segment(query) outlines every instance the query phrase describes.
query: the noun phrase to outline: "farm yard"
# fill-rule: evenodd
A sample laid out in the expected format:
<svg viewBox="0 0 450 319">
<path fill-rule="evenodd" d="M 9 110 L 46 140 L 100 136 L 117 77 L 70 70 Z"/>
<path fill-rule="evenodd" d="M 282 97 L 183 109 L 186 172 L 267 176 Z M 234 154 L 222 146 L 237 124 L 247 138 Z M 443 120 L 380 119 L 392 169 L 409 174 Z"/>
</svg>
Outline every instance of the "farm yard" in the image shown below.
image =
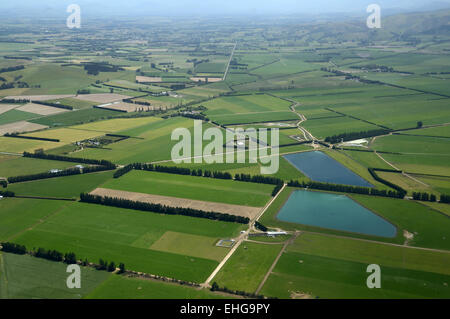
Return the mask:
<svg viewBox="0 0 450 319">
<path fill-rule="evenodd" d="M 450 36 L 445 32 L 448 10 L 425 13 L 408 13 L 384 17 L 383 30 L 368 31 L 355 20 L 307 22 L 294 16 L 251 22 L 240 19 L 162 18 L 120 20 L 120 28 L 111 27 L 111 21 L 98 21 L 79 30 L 59 31 L 54 20 L 38 22 L 23 20 L 17 27 L 10 18 L 0 21 L 0 77 L 0 299 L 40 298 L 73 299 L 189 299 L 244 298 L 319 299 L 450 299 L 450 261 L 450 110 L 449 106 Z M 205 133 L 210 127 L 225 135 L 236 129 L 267 129 L 267 140 L 251 162 L 250 138 L 240 141 L 212 137 Z M 81 265 L 83 288 L 75 292 L 65 288 L 66 262 Z M 367 288 L 367 265 L 379 264 L 382 273 L 380 290 Z M 181 142 L 174 134 L 181 128 L 187 137 L 181 163 L 173 162 L 174 146 Z M 215 142 L 214 161 L 196 153 L 195 137 L 202 139 L 202 153 Z M 235 153 L 231 164 L 221 160 L 231 149 L 243 155 L 241 162 Z M 277 159 L 277 171 L 264 175 L 262 168 Z M 199 137 L 194 125 L 202 122 L 202 131 Z M 415 25 L 406 23 L 410 14 Z"/>
</svg>

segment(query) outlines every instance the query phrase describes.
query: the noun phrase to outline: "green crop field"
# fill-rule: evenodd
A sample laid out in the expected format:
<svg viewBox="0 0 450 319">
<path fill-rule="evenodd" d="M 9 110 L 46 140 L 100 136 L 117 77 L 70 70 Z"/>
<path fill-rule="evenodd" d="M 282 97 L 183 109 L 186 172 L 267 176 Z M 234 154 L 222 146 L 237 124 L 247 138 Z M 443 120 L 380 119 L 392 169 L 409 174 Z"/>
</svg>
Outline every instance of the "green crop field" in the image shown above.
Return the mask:
<svg viewBox="0 0 450 319">
<path fill-rule="evenodd" d="M 151 246 L 167 231 L 184 233 L 215 238 L 217 240 L 222 237 L 227 238 L 236 234 L 243 227 L 236 223 L 221 222 L 182 216 L 170 216 L 88 204 L 76 203 L 69 203 L 38 225 L 14 238 L 14 242 L 22 244 L 30 248 L 35 247 L 44 247 L 48 249 L 54 249 L 65 252 L 74 251 L 82 261 L 86 258 L 92 262 L 97 262 L 101 258 L 118 263 L 123 262 L 128 269 L 192 281 L 200 282 L 205 279 L 218 263 L 214 260 L 152 249 Z M 205 244 L 202 249 L 217 249 L 213 246 Z"/>
<path fill-rule="evenodd" d="M 120 115 L 121 113 L 118 112 L 95 108 L 89 108 L 70 112 L 66 112 L 59 114 L 54 115 L 40 118 L 41 119 L 33 120 L 32 122 L 43 125 L 52 126 L 64 126 L 78 124 L 100 120 Z"/>
<path fill-rule="evenodd" d="M 4 161 L 0 159 L 0 176 L 4 177 L 19 176 L 24 175 L 35 174 L 39 173 L 46 172 L 52 169 L 66 169 L 74 166 L 78 164 L 76 163 L 62 162 L 58 161 L 46 160 L 14 156 L 9 156 L 5 155 Z"/>
<path fill-rule="evenodd" d="M 88 299 L 122 299 L 126 298 L 137 299 L 209 299 L 224 298 L 219 295 L 214 294 L 207 291 L 189 287 L 185 287 L 172 284 L 155 281 L 124 277 L 122 276 L 111 276 L 88 295 L 85 297 Z"/>
<path fill-rule="evenodd" d="M 78 175 L 59 177 L 37 180 L 11 184 L 8 186 L 8 190 L 15 192 L 17 195 L 26 196 L 49 197 L 64 198 L 78 198 L 81 192 L 88 192 L 100 186 L 108 180 L 112 178 L 113 173 L 110 171 L 105 172 L 101 172 Z"/>
<path fill-rule="evenodd" d="M 114 179 L 107 182 L 101 187 L 127 191 L 132 191 L 151 194 L 192 199 L 231 204 L 259 207 L 264 206 L 268 201 L 274 186 L 272 185 L 249 183 L 227 180 L 223 180 L 200 177 L 185 176 L 173 174 L 141 171 L 134 170 L 118 179 Z"/>
<path fill-rule="evenodd" d="M 286 252 L 282 256 L 263 288 L 264 294 L 281 298 L 299 298 L 302 294 L 308 297 L 334 298 L 444 298 L 449 296 L 449 291 L 445 284 L 450 277 L 448 269 L 444 265 L 449 263 L 450 254 L 361 241 L 340 237 L 309 233 L 304 233 L 297 238 L 294 244 L 289 246 Z M 369 274 L 365 270 L 369 264 L 378 264 L 381 268 L 381 289 L 369 289 L 366 285 L 366 280 Z"/>
<path fill-rule="evenodd" d="M 156 121 L 151 121 L 147 124 L 139 125 L 135 127 L 115 132 L 117 134 L 132 136 L 137 138 L 128 139 L 109 145 L 107 150 L 103 149 L 86 149 L 77 153 L 77 156 L 89 158 L 109 160 L 120 164 L 124 164 L 136 162 L 148 162 L 166 160 L 171 159 L 171 153 L 172 147 L 179 141 L 171 141 L 171 137 L 172 131 L 178 128 L 186 128 L 193 132 L 193 120 L 181 118 L 177 117 L 172 119 Z M 211 127 L 205 124 L 204 128 Z"/>
<path fill-rule="evenodd" d="M 83 4 L 82 28 L 67 29 L 64 22 L 70 14 L 43 0 L 44 10 L 36 10 L 18 0 L 1 6 L 0 33 L 0 244 L 0 298 L 201 299 L 214 298 L 246 298 L 255 293 L 266 298 L 387 298 L 449 298 L 450 244 L 450 124 L 450 36 L 448 29 L 450 10 L 443 4 L 430 4 L 423 0 L 403 1 L 396 5 L 382 1 L 382 28 L 368 28 L 366 7 L 335 9 L 316 0 L 302 10 L 297 2 L 282 0 L 271 6 L 229 3 L 215 5 L 213 16 L 211 4 L 172 6 L 166 1 L 155 7 L 146 2 Z M 80 193 L 96 194 L 234 214 L 250 217 L 248 225 L 182 215 L 173 215 L 81 202 Z M 87 269 L 86 287 L 75 293 L 61 287 L 64 265 L 32 257 L 37 248 L 75 254 L 79 261 L 124 263 L 127 271 L 115 274 Z M 91 161 L 116 164 L 116 170 L 8 183 L 10 177 L 44 174 L 54 169 L 65 170 Z M 137 163 L 231 174 L 231 180 L 132 169 Z M 74 109 L 47 115 L 18 110 L 29 101 L 54 103 Z M 323 153 L 343 166 L 330 167 L 320 158 L 294 164 L 284 156 L 308 152 L 307 157 Z M 380 264 L 382 273 L 382 289 L 367 289 L 368 264 Z M 235 140 L 241 129 L 267 129 L 267 141 L 259 130 L 255 139 Z M 321 199 L 290 202 L 282 216 L 277 216 L 293 192 Z M 71 157 L 48 160 L 23 157 L 24 151 Z M 6 242 L 27 245 L 27 256 L 10 256 L 11 247 Z M 110 110 L 122 100 L 137 107 L 129 113 Z M 95 6 L 108 8 L 97 20 L 85 19 L 85 12 L 98 12 Z M 360 179 L 367 181 L 371 189 L 349 188 Z M 241 173 L 262 183 L 239 182 Z M 280 236 L 253 234 L 265 230 L 282 232 Z M 235 248 L 216 246 L 221 241 L 237 243 Z M 327 185 L 312 181 L 327 180 L 337 184 Z M 278 146 L 272 130 L 278 128 Z M 39 274 L 47 266 L 51 273 Z M 182 281 L 199 283 L 193 286 Z"/>
<path fill-rule="evenodd" d="M 69 289 L 65 283 L 69 274 L 66 271 L 67 265 L 29 256 L 22 256 L 11 254 L 0 254 L 0 299 L 79 299 L 84 297 L 91 293 L 97 286 L 106 280 L 111 275 L 106 272 L 96 271 L 95 269 L 83 267 L 81 270 L 81 289 Z"/>
<path fill-rule="evenodd" d="M 243 242 L 221 271 L 214 277 L 213 281 L 217 283 L 220 287 L 226 287 L 233 290 L 240 290 L 250 292 L 255 292 L 261 282 L 283 246 L 249 242 Z"/>
</svg>

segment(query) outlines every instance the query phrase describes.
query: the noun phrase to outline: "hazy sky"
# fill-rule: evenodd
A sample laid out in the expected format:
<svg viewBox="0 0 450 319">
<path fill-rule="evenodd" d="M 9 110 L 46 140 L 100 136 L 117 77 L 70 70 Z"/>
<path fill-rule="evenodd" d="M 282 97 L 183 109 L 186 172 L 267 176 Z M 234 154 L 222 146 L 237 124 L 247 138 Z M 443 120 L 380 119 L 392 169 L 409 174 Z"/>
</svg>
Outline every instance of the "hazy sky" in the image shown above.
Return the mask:
<svg viewBox="0 0 450 319">
<path fill-rule="evenodd" d="M 340 12 L 359 13 L 364 14 L 367 6 L 373 3 L 378 3 L 386 10 L 397 8 L 409 10 L 433 8 L 432 4 L 447 4 L 450 8 L 450 0 L 11 0 L 0 0 L 0 12 L 11 14 L 28 13 L 32 11 L 39 13 L 52 15 L 64 11 L 68 4 L 79 4 L 86 14 L 98 14 L 99 12 L 119 14 L 162 15 L 205 15 L 212 14 L 216 15 L 243 14 L 292 14 L 297 13 L 310 14 Z"/>
</svg>

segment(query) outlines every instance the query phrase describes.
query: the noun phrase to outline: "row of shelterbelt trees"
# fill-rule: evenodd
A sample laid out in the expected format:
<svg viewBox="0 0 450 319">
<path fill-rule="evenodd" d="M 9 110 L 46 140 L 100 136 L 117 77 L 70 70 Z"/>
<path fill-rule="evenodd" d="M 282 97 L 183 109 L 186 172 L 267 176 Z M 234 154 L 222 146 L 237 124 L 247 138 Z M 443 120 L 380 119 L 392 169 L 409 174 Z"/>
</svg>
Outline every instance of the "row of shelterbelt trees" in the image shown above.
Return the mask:
<svg viewBox="0 0 450 319">
<path fill-rule="evenodd" d="M 137 163 L 133 163 L 126 166 L 116 171 L 113 178 L 118 178 L 132 170 L 140 170 L 160 172 L 182 175 L 186 175 L 219 179 L 232 180 L 233 176 L 229 172 L 211 171 L 207 170 L 197 169 L 182 168 L 174 166 L 166 166 L 150 164 Z M 274 185 L 283 185 L 283 180 L 273 177 L 269 176 L 255 175 L 237 174 L 234 176 L 234 180 L 247 182 L 267 184 Z"/>
<path fill-rule="evenodd" d="M 71 252 L 64 254 L 56 250 L 48 250 L 40 247 L 31 251 L 27 250 L 26 246 L 9 242 L 4 242 L 0 244 L 2 245 L 1 249 L 3 252 L 17 254 L 22 255 L 28 254 L 35 257 L 57 262 L 63 262 L 67 264 L 76 264 L 80 263 L 81 265 L 86 266 L 90 265 L 89 261 L 86 259 L 83 261 L 78 261 L 75 253 Z M 106 270 L 113 273 L 116 269 L 116 263 L 112 261 L 108 263 L 106 260 L 100 259 L 99 264 L 95 265 L 98 270 Z M 124 263 L 119 263 L 119 273 L 125 273 L 125 267 Z"/>
<path fill-rule="evenodd" d="M 80 193 L 80 201 L 83 202 L 108 206 L 131 209 L 169 215 L 181 215 L 229 222 L 234 222 L 243 224 L 247 224 L 251 221 L 249 218 L 245 217 L 215 212 L 208 212 L 191 208 L 173 207 L 158 204 L 136 201 L 125 199 L 94 195 L 86 193 Z"/>
<path fill-rule="evenodd" d="M 406 194 L 405 192 L 394 191 L 390 190 L 379 190 L 375 188 L 362 187 L 345 185 L 324 183 L 311 181 L 304 181 L 300 182 L 291 180 L 287 185 L 291 187 L 304 188 L 308 188 L 312 189 L 332 191 L 336 192 L 349 193 L 361 194 L 365 195 L 378 196 L 396 198 L 404 198 Z"/>
<path fill-rule="evenodd" d="M 64 170 L 52 172 L 46 172 L 35 174 L 19 176 L 12 177 L 8 177 L 7 181 L 11 184 L 16 183 L 35 180 L 52 178 L 59 177 L 75 175 L 84 174 L 95 172 L 110 170 L 110 168 L 103 166 L 88 166 L 90 167 L 76 168 L 71 168 Z"/>
</svg>

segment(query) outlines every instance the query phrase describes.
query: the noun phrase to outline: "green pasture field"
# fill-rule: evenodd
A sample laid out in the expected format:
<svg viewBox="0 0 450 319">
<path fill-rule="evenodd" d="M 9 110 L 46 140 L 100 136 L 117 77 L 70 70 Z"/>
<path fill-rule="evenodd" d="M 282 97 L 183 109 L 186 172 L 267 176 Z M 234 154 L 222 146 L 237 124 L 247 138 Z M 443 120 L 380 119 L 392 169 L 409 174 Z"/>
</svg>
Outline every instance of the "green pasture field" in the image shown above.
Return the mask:
<svg viewBox="0 0 450 319">
<path fill-rule="evenodd" d="M 357 261 L 351 261 L 309 254 L 293 252 L 286 252 L 280 259 L 273 273 L 265 284 L 262 293 L 267 295 L 276 296 L 280 298 L 295 298 L 302 295 L 311 298 L 332 298 L 383 299 L 396 298 L 400 299 L 407 298 L 449 298 L 449 291 L 445 284 L 450 279 L 449 275 L 438 274 L 429 272 L 419 271 L 381 265 L 381 289 L 369 289 L 365 283 L 369 275 L 366 271 L 368 263 Z"/>
<path fill-rule="evenodd" d="M 31 158 L 22 157 L 14 156 L 0 155 L 0 176 L 5 177 L 10 177 L 15 176 L 35 174 L 39 173 L 46 172 L 52 169 L 66 169 L 70 167 L 74 167 L 77 163 L 64 162 Z"/>
<path fill-rule="evenodd" d="M 197 66 L 195 69 L 195 73 L 224 73 L 226 68 L 226 63 L 210 62 L 208 63 L 202 63 L 198 65 Z"/>
<path fill-rule="evenodd" d="M 82 261 L 86 258 L 92 262 L 98 262 L 99 258 L 117 263 L 124 262 L 127 269 L 161 275 L 184 280 L 199 282 L 203 281 L 213 270 L 219 262 L 213 260 L 166 252 L 157 251 L 150 248 L 166 231 L 170 231 L 203 236 L 212 237 L 216 239 L 233 237 L 244 227 L 236 223 L 221 222 L 198 218 L 183 216 L 164 215 L 90 204 L 78 203 L 70 203 L 48 219 L 14 239 L 15 242 L 31 247 L 43 247 L 64 252 L 73 251 Z"/>
<path fill-rule="evenodd" d="M 142 117 L 144 118 L 139 118 L 125 119 L 121 118 L 117 119 L 113 119 L 84 124 L 71 127 L 71 129 L 74 129 L 86 131 L 95 131 L 105 133 L 113 133 L 140 127 L 162 120 L 160 118 L 152 117 Z"/>
<path fill-rule="evenodd" d="M 402 89 L 377 85 L 357 84 L 346 84 L 347 81 L 342 81 L 338 86 L 335 82 L 327 83 L 317 75 L 309 81 L 322 81 L 323 85 L 318 88 L 305 88 L 274 92 L 276 96 L 290 98 L 302 104 L 296 107 L 297 111 L 312 120 L 340 115 L 329 112 L 324 108 L 329 108 L 336 111 L 394 129 L 416 128 L 418 121 L 422 121 L 425 125 L 448 123 L 450 118 L 450 112 L 446 106 L 446 99 L 439 99 L 433 95 Z M 425 106 L 428 112 L 422 112 Z"/>
<path fill-rule="evenodd" d="M 448 155 L 443 155 L 439 156 L 424 153 L 420 154 L 420 151 L 416 153 L 406 154 L 382 154 L 383 158 L 393 164 L 399 169 L 409 173 L 416 174 L 426 174 L 450 177 L 448 159 L 447 161 Z"/>
<path fill-rule="evenodd" d="M 0 240 L 2 241 L 13 240 L 15 236 L 16 236 L 30 228 L 36 224 L 39 224 L 42 220 L 56 212 L 67 204 L 68 202 L 31 199 L 5 198 L 0 201 Z"/>
<path fill-rule="evenodd" d="M 396 56 L 381 57 L 370 61 L 370 63 L 366 62 L 356 63 L 358 64 L 352 64 L 352 66 L 361 66 L 369 64 L 373 64 L 386 66 L 393 67 L 396 71 L 420 73 L 437 72 L 450 72 L 450 67 L 448 67 L 450 60 L 447 55 L 425 54 L 412 52 L 410 53 L 403 53 L 395 55 Z"/>
<path fill-rule="evenodd" d="M 0 114 L 0 125 L 2 125 L 16 122 L 29 120 L 35 118 L 41 117 L 41 115 L 36 114 L 17 110 L 13 109 L 2 114 Z"/>
<path fill-rule="evenodd" d="M 437 192 L 441 194 L 450 194 L 450 176 L 447 177 L 441 176 L 424 175 L 418 174 L 412 174 L 410 175 L 419 180 L 427 185 Z"/>
<path fill-rule="evenodd" d="M 100 186 L 113 176 L 113 171 L 107 171 L 105 172 L 101 172 L 85 174 L 51 178 L 39 180 L 16 183 L 8 185 L 8 190 L 15 192 L 16 195 L 27 196 L 47 197 L 66 198 L 78 198 L 81 192 L 88 192 Z"/>
<path fill-rule="evenodd" d="M 450 205 L 446 204 L 444 204 L 433 202 L 425 202 L 421 203 L 432 208 L 436 210 L 449 216 L 450 216 Z"/>
<path fill-rule="evenodd" d="M 373 168 L 388 169 L 392 169 L 392 167 L 382 160 L 373 152 L 366 152 L 345 150 L 339 152 L 342 153 L 350 157 L 357 162 L 362 165 L 368 168 L 370 167 Z"/>
<path fill-rule="evenodd" d="M 215 294 L 207 290 L 184 286 L 152 280 L 148 280 L 122 276 L 110 276 L 110 277 L 84 298 L 91 299 L 175 299 L 216 299 L 225 298 L 220 295 Z"/>
<path fill-rule="evenodd" d="M 371 80 L 378 81 L 412 89 L 424 91 L 432 94 L 436 94 L 436 96 L 443 95 L 450 96 L 450 90 L 448 84 L 448 80 L 444 79 L 439 79 L 427 76 L 417 75 L 413 74 L 413 75 L 406 74 L 408 75 L 393 73 L 379 73 L 369 72 L 364 77 Z"/>
<path fill-rule="evenodd" d="M 386 180 L 399 186 L 408 191 L 408 193 L 411 197 L 413 192 L 423 192 L 432 193 L 438 196 L 439 192 L 435 191 L 430 187 L 414 180 L 400 173 L 377 171 L 378 176 Z"/>
<path fill-rule="evenodd" d="M 205 258 L 220 261 L 225 257 L 229 250 L 223 247 L 215 246 L 217 242 L 217 239 L 210 237 L 174 232 L 168 231 L 149 247 L 154 250 L 163 251 L 185 255 L 190 255 L 194 257 Z M 194 250 L 193 247 L 197 247 Z"/>
<path fill-rule="evenodd" d="M 88 109 L 77 110 L 79 111 L 66 112 L 50 116 L 40 118 L 31 122 L 35 123 L 50 126 L 66 126 L 91 122 L 104 119 L 121 115 L 122 113 L 119 112 L 101 109 L 87 108 Z"/>
<path fill-rule="evenodd" d="M 223 180 L 155 172 L 140 171 L 134 170 L 119 178 L 108 181 L 102 186 L 105 188 L 167 196 L 231 204 L 258 207 L 264 206 L 270 198 L 270 195 L 274 187 L 273 185 L 250 183 L 228 180 Z"/>
<path fill-rule="evenodd" d="M 82 267 L 81 272 L 81 289 L 68 289 L 66 282 L 69 275 L 66 271 L 67 265 L 25 255 L 19 255 L 4 253 L 0 255 L 0 299 L 79 299 L 84 297 L 90 293 L 99 285 L 112 275 L 103 271 L 98 271 L 92 268 Z"/>
<path fill-rule="evenodd" d="M 157 121 L 121 131 L 116 132 L 116 134 L 126 135 L 136 137 L 120 141 L 116 143 L 108 145 L 108 149 L 86 149 L 76 153 L 78 156 L 97 159 L 106 159 L 121 164 L 127 164 L 137 162 L 167 161 L 171 159 L 172 148 L 180 141 L 175 140 L 171 142 L 171 135 L 174 130 L 178 128 L 188 128 L 193 137 L 193 130 L 194 120 L 178 117 L 165 120 Z M 204 130 L 212 126 L 210 123 L 203 126 Z"/>
<path fill-rule="evenodd" d="M 438 98 L 429 94 L 414 94 L 407 95 L 400 95 L 374 98 L 363 104 L 356 100 L 352 104 L 342 103 L 336 106 L 331 106 L 331 109 L 365 120 L 373 122 L 379 125 L 383 125 L 392 129 L 407 129 L 417 127 L 417 122 L 422 121 L 424 125 L 428 125 L 448 123 L 450 119 L 450 111 L 447 106 L 448 105 L 446 99 Z M 422 111 L 427 108 L 427 112 Z M 406 91 L 405 94 L 412 92 Z"/>
<path fill-rule="evenodd" d="M 281 244 L 277 245 L 248 242 L 243 242 L 221 270 L 214 278 L 211 282 L 216 282 L 221 287 L 226 287 L 233 290 L 238 290 L 252 293 L 256 291 L 259 285 L 283 246 Z"/>
<path fill-rule="evenodd" d="M 73 98 L 64 98 L 62 99 L 50 100 L 46 102 L 57 103 L 59 102 L 62 105 L 70 106 L 74 108 L 75 109 L 85 109 L 92 108 L 95 104 L 96 103 L 81 100 Z"/>
<path fill-rule="evenodd" d="M 270 111 L 266 112 L 262 112 L 243 114 L 216 115 L 211 117 L 214 121 L 222 125 L 235 125 L 242 124 L 257 123 L 277 121 L 290 121 L 298 119 L 298 117 L 295 113 L 288 111 Z"/>
<path fill-rule="evenodd" d="M 442 138 L 434 138 L 418 136 L 394 135 L 387 136 L 379 137 L 371 144 L 371 148 L 375 150 L 380 151 L 399 153 L 410 155 L 426 155 L 440 157 L 450 156 L 450 139 Z"/>
<path fill-rule="evenodd" d="M 71 66 L 62 66 L 57 64 L 47 63 L 37 63 L 27 67 L 23 70 L 16 71 L 9 74 L 12 76 L 24 75 L 21 81 L 26 82 L 31 86 L 40 85 L 40 88 L 30 88 L 25 90 L 22 94 L 28 95 L 45 94 L 75 94 L 78 90 L 86 87 L 98 80 L 105 80 L 111 76 L 111 73 L 100 72 L 98 76 L 88 75 L 86 71 L 81 67 Z M 115 79 L 125 79 L 133 76 L 135 73 L 128 71 L 120 71 L 114 74 Z"/>
<path fill-rule="evenodd" d="M 281 298 L 293 298 L 295 293 L 305 293 L 311 297 L 332 298 L 444 298 L 450 293 L 445 284 L 448 280 L 450 274 L 448 268 L 444 266 L 449 263 L 450 253 L 422 250 L 351 239 L 314 233 L 302 233 L 282 256 L 263 288 L 262 293 Z M 366 284 L 366 267 L 371 264 L 378 264 L 381 268 L 381 289 L 367 289 Z"/>
<path fill-rule="evenodd" d="M 228 115 L 252 113 L 275 111 L 288 111 L 291 104 L 290 102 L 265 94 L 253 94 L 249 95 L 244 95 L 225 97 L 217 98 L 201 104 L 209 109 L 204 113 L 208 116 L 214 118 L 214 116 L 223 115 Z"/>
<path fill-rule="evenodd" d="M 397 135 L 392 135 L 378 138 L 371 144 L 371 148 L 380 151 L 396 152 L 402 154 L 381 154 L 384 158 L 406 172 L 450 176 L 449 167 L 450 151 L 450 140 L 446 138 L 437 138 L 417 136 Z"/>
<path fill-rule="evenodd" d="M 286 75 L 310 70 L 319 69 L 320 67 L 316 65 L 306 62 L 302 59 L 301 55 L 292 54 L 290 55 L 279 56 L 280 61 L 252 70 L 250 73 L 260 75 L 264 77 L 268 77 Z"/>
<path fill-rule="evenodd" d="M 316 119 L 307 121 L 302 123 L 301 126 L 308 130 L 311 134 L 317 138 L 322 139 L 331 136 L 346 133 L 365 131 L 374 130 L 380 129 L 380 127 L 347 117 L 335 117 L 337 118 Z"/>
<path fill-rule="evenodd" d="M 445 137 L 450 138 L 450 125 L 445 125 L 447 126 L 442 126 L 426 128 L 416 130 L 406 131 L 401 132 L 401 134 L 408 135 L 421 135 L 426 136 L 441 137 Z"/>
<path fill-rule="evenodd" d="M 387 220 L 397 227 L 397 236 L 391 239 L 372 236 L 368 236 L 354 233 L 337 231 L 293 223 L 283 222 L 277 219 L 278 212 L 287 200 L 294 189 L 287 187 L 271 205 L 259 221 L 267 227 L 280 228 L 287 230 L 303 230 L 372 240 L 400 244 L 405 243 L 405 238 L 403 234 L 404 230 L 414 234 L 414 238 L 409 241 L 409 246 L 439 249 L 449 249 L 450 245 L 450 240 L 446 234 L 450 221 L 448 217 L 421 204 L 411 201 L 353 194 L 347 195 L 368 209 L 379 215 Z"/>
</svg>

